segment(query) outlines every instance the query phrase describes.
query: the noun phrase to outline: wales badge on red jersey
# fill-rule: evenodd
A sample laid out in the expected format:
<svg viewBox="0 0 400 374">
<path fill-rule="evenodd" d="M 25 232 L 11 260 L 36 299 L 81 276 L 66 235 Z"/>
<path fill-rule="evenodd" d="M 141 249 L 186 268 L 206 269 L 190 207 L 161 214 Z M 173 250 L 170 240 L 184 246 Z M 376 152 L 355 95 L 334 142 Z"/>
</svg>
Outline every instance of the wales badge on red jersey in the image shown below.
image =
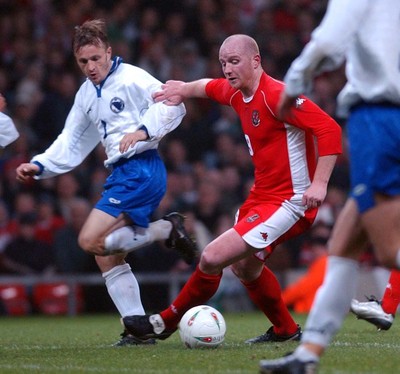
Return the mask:
<svg viewBox="0 0 400 374">
<path fill-rule="evenodd" d="M 260 118 L 259 111 L 257 110 L 253 110 L 252 115 L 252 123 L 254 127 L 255 127 L 259 126 L 260 122 Z"/>
</svg>

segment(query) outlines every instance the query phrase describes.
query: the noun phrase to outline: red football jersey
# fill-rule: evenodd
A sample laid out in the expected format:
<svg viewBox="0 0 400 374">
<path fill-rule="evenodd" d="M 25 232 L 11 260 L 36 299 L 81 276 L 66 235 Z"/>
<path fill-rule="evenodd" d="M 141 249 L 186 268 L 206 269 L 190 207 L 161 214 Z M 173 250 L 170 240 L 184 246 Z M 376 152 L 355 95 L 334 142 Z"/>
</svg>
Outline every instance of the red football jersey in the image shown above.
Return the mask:
<svg viewBox="0 0 400 374">
<path fill-rule="evenodd" d="M 310 184 L 314 174 L 316 165 L 316 152 L 321 156 L 326 155 L 338 154 L 342 153 L 341 128 L 331 117 L 310 100 L 303 96 L 299 97 L 296 102 L 296 107 L 292 110 L 290 118 L 286 118 L 284 122 L 277 119 L 276 114 L 280 96 L 284 88 L 284 84 L 263 73 L 258 89 L 251 99 L 245 101 L 241 92 L 231 87 L 225 78 L 211 80 L 206 87 L 206 93 L 208 97 L 224 105 L 230 105 L 239 115 L 244 134 L 255 168 L 255 184 L 251 193 L 260 201 L 273 200 L 275 196 L 280 201 L 291 198 L 295 194 L 303 194 Z"/>
</svg>

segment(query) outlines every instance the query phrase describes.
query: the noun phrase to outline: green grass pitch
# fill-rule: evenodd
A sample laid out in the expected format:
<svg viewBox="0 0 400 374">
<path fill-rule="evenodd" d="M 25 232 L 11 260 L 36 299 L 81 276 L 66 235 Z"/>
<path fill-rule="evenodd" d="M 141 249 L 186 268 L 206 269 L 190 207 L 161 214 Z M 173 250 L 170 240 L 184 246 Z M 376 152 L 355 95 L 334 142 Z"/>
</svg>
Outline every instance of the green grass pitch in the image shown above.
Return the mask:
<svg viewBox="0 0 400 374">
<path fill-rule="evenodd" d="M 20 317 L 0 317 L 0 373 L 123 373 L 163 373 L 167 374 L 208 373 L 237 373 L 258 373 L 258 360 L 279 357 L 298 346 L 296 342 L 250 346 L 245 345 L 244 340 L 264 332 L 270 325 L 262 314 L 247 313 L 224 313 L 227 325 L 226 343 L 216 349 L 203 349 L 191 350 L 184 347 L 177 332 L 166 341 L 160 341 L 154 346 L 143 346 L 116 348 L 111 346 L 118 338 L 122 329 L 117 315 L 87 315 L 75 317 L 46 317 L 42 316 Z M 344 325 L 321 361 L 318 373 L 343 374 L 366 373 L 371 374 L 400 373 L 400 328 L 395 323 L 389 331 L 379 332 L 371 325 L 363 321 L 357 321 L 353 315 L 348 315 Z M 305 316 L 295 316 L 296 321 L 304 326 Z"/>
</svg>

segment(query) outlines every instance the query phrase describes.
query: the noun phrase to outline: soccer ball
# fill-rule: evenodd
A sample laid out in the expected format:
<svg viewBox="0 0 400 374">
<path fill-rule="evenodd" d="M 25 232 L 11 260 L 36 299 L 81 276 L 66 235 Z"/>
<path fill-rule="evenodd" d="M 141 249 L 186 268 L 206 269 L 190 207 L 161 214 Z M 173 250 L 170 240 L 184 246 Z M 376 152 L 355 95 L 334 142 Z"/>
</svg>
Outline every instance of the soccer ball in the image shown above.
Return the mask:
<svg viewBox="0 0 400 374">
<path fill-rule="evenodd" d="M 192 308 L 185 313 L 179 324 L 179 331 L 180 337 L 185 346 L 189 348 L 214 348 L 222 344 L 224 340 L 226 331 L 226 323 L 221 313 L 213 307 L 205 305 L 201 305 Z"/>
</svg>

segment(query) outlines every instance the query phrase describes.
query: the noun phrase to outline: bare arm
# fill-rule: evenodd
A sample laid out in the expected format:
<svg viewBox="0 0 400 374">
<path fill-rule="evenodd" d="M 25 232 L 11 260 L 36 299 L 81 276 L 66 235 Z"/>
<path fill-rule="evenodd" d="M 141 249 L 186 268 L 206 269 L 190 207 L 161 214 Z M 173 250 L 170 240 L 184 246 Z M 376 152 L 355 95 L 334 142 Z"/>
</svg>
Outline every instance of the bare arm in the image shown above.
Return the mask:
<svg viewBox="0 0 400 374">
<path fill-rule="evenodd" d="M 309 188 L 305 192 L 303 196 L 302 203 L 310 208 L 312 208 L 320 206 L 324 200 L 326 196 L 328 183 L 337 159 L 337 155 L 327 155 L 325 156 L 320 156 L 318 160 L 316 169 L 313 180 Z"/>
<path fill-rule="evenodd" d="M 185 99 L 190 98 L 205 98 L 207 97 L 205 89 L 207 84 L 211 79 L 204 78 L 199 80 L 190 82 L 176 81 L 170 80 L 162 85 L 162 90 L 157 92 L 153 94 L 153 97 L 156 102 L 163 102 L 167 105 L 176 105 L 182 103 Z"/>
</svg>

